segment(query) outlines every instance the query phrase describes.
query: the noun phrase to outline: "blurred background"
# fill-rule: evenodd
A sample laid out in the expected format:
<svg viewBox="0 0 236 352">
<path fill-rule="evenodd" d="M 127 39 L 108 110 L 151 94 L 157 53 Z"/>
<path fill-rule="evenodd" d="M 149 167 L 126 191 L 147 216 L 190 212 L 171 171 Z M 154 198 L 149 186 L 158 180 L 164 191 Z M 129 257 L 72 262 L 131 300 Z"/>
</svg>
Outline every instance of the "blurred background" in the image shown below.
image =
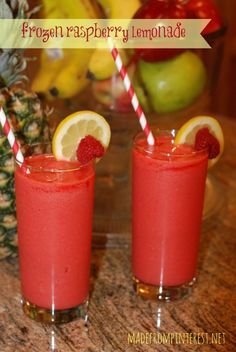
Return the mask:
<svg viewBox="0 0 236 352">
<path fill-rule="evenodd" d="M 236 0 L 215 0 L 220 10 L 225 22 L 227 27 L 227 31 L 224 40 L 224 47 L 222 47 L 222 59 L 220 67 L 220 72 L 214 74 L 219 74 L 219 78 L 215 87 L 214 86 L 213 98 L 211 102 L 211 108 L 212 112 L 213 112 L 229 116 L 229 117 L 236 118 L 236 98 L 235 100 L 236 92 Z M 42 0 L 29 0 L 30 7 L 34 7 L 36 5 L 42 5 Z M 35 61 L 28 67 L 33 75 L 38 65 Z M 32 54 L 38 54 L 37 51 Z M 212 60 L 216 59 L 213 56 Z M 30 51 L 30 56 L 32 53 Z M 38 17 L 37 15 L 34 17 Z"/>
<path fill-rule="evenodd" d="M 220 73 L 220 78 L 217 86 L 216 93 L 213 100 L 212 107 L 213 111 L 226 115 L 233 118 L 236 118 L 236 55 L 236 0 L 219 0 L 218 2 L 228 27 L 225 40 L 225 45 Z"/>
</svg>

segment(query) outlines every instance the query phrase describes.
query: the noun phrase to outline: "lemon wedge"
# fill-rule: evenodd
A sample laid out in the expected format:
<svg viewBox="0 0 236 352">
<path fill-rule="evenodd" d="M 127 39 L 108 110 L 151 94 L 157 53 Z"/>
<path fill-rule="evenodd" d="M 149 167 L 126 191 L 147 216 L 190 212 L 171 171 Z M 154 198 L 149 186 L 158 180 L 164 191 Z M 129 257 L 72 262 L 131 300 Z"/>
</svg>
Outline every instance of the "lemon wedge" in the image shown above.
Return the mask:
<svg viewBox="0 0 236 352">
<path fill-rule="evenodd" d="M 204 128 L 208 128 L 209 132 L 217 139 L 220 144 L 220 152 L 217 157 L 208 161 L 208 167 L 212 166 L 218 161 L 222 154 L 224 149 L 224 137 L 223 132 L 221 126 L 218 121 L 214 118 L 209 116 L 199 116 L 190 119 L 179 129 L 175 138 L 175 144 L 187 144 L 194 145 L 197 132 Z"/>
<path fill-rule="evenodd" d="M 106 120 L 100 115 L 92 111 L 80 111 L 72 114 L 67 117 L 61 121 L 57 127 L 55 132 L 53 136 L 52 145 L 52 150 L 55 157 L 58 160 L 76 161 L 76 151 L 81 139 L 88 135 L 90 135 L 97 139 L 102 145 L 106 150 L 108 146 L 110 141 L 111 132 L 110 131 L 110 127 Z"/>
</svg>

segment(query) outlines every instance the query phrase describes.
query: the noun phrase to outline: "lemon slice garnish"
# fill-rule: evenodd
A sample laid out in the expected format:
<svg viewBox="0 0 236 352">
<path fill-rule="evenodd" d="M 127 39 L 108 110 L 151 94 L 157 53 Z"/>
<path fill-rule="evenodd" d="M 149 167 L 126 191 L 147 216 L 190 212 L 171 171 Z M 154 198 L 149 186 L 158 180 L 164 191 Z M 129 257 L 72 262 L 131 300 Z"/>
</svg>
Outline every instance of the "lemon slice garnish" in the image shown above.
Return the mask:
<svg viewBox="0 0 236 352">
<path fill-rule="evenodd" d="M 77 161 L 76 152 L 81 139 L 88 135 L 90 135 L 97 139 L 102 145 L 106 150 L 108 146 L 110 141 L 111 132 L 110 131 L 110 127 L 106 120 L 100 115 L 92 111 L 80 111 L 72 114 L 67 117 L 61 121 L 57 127 L 55 132 L 53 136 L 52 145 L 52 150 L 55 157 L 58 160 Z"/>
<path fill-rule="evenodd" d="M 189 119 L 179 130 L 175 138 L 175 144 L 186 144 L 195 145 L 195 139 L 197 132 L 203 128 L 208 128 L 209 132 L 217 139 L 220 144 L 220 151 L 219 155 L 215 158 L 208 161 L 208 167 L 212 166 L 218 161 L 222 154 L 224 149 L 224 138 L 222 129 L 219 123 L 215 118 L 208 116 L 200 116 Z"/>
</svg>

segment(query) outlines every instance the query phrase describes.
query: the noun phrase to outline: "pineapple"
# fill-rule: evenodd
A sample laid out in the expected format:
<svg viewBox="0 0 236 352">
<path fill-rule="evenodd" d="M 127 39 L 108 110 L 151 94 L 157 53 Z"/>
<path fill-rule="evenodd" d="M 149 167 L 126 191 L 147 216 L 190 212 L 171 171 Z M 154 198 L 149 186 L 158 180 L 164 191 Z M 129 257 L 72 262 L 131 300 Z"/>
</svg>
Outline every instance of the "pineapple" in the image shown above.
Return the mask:
<svg viewBox="0 0 236 352">
<path fill-rule="evenodd" d="M 26 60 L 23 56 L 22 50 L 16 49 L 0 49 L 0 104 L 2 105 L 17 138 L 21 145 L 26 144 L 33 143 L 49 139 L 49 132 L 46 114 L 42 108 L 40 100 L 36 94 L 22 87 L 26 77 L 21 73 L 26 67 Z M 0 258 L 17 254 L 17 228 L 15 202 L 14 181 L 14 159 L 13 154 L 9 146 L 8 141 L 0 126 Z M 1 0 L 0 9 L 0 18 L 23 18 L 27 17 L 28 6 L 26 0 Z"/>
</svg>

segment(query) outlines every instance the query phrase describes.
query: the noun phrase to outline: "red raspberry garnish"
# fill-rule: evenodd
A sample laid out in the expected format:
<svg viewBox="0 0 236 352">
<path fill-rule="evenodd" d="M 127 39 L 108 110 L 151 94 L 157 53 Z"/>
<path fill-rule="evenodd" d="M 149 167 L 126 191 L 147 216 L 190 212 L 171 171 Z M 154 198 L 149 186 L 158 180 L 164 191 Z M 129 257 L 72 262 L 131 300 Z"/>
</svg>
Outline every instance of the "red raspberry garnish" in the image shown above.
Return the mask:
<svg viewBox="0 0 236 352">
<path fill-rule="evenodd" d="M 208 154 L 209 154 L 208 158 L 210 159 L 214 159 L 215 158 L 219 155 L 220 151 L 220 144 L 216 137 L 214 136 L 210 133 L 208 128 L 201 128 L 197 133 L 195 139 L 195 150 L 199 151 L 204 149 L 208 149 Z"/>
<path fill-rule="evenodd" d="M 99 158 L 103 156 L 105 152 L 105 150 L 101 143 L 91 135 L 88 135 L 82 139 L 79 144 L 76 152 L 78 161 L 82 164 L 86 164 L 87 163 L 91 160 L 95 158 Z"/>
</svg>

